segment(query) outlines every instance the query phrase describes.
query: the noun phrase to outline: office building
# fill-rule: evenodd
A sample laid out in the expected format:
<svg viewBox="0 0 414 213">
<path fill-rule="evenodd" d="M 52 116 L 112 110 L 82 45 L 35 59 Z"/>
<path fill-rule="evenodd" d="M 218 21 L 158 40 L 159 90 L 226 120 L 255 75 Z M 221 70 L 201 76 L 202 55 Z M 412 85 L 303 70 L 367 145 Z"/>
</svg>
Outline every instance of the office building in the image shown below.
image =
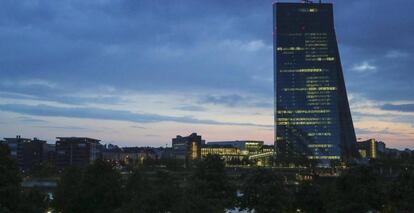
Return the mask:
<svg viewBox="0 0 414 213">
<path fill-rule="evenodd" d="M 362 158 L 372 159 L 376 159 L 383 155 L 384 154 L 386 149 L 385 147 L 385 143 L 384 143 L 380 141 L 376 141 L 374 138 L 363 141 L 358 141 L 357 145 L 359 153 Z"/>
<path fill-rule="evenodd" d="M 241 149 L 237 147 L 230 145 L 216 144 L 212 144 L 206 143 L 208 144 L 203 145 L 201 149 L 201 157 L 204 158 L 209 155 L 217 155 L 221 157 L 226 163 L 230 162 L 236 164 L 241 164 L 241 162 L 247 155 L 242 153 Z"/>
<path fill-rule="evenodd" d="M 90 138 L 82 137 L 58 137 L 56 143 L 56 164 L 57 168 L 62 169 L 72 166 L 79 167 L 85 167 L 93 163 L 96 159 L 101 158 L 102 154 L 102 145 L 100 144 L 100 140 Z"/>
<path fill-rule="evenodd" d="M 302 158 L 318 161 L 319 166 L 329 166 L 333 160 L 338 161 L 348 161 L 357 156 L 356 139 L 348 101 L 335 32 L 333 16 L 333 5 L 326 3 L 275 3 L 273 7 L 274 13 L 274 52 L 275 98 L 276 102 L 275 119 L 275 143 L 278 158 L 290 163 Z"/>
<path fill-rule="evenodd" d="M 184 137 L 183 137 L 179 135 L 172 139 L 172 146 L 173 158 L 184 161 L 186 166 L 187 166 L 193 161 L 197 160 L 201 158 L 201 147 L 205 142 L 200 135 L 197 135 L 197 133 L 192 133 L 191 135 Z"/>
<path fill-rule="evenodd" d="M 22 138 L 21 136 L 17 136 L 14 138 L 4 138 L 4 143 L 7 144 L 10 150 L 10 156 L 17 161 L 18 166 L 21 170 L 26 171 L 30 170 L 37 166 L 39 166 L 44 162 L 48 161 L 48 145 L 45 140 L 40 140 L 36 138 L 32 139 L 26 138 Z"/>
<path fill-rule="evenodd" d="M 267 164 L 268 160 L 273 156 L 274 152 L 274 146 L 264 145 L 263 141 L 239 140 L 235 141 L 223 141 L 209 142 L 201 147 L 201 154 L 202 158 L 203 158 L 209 155 L 219 155 L 225 162 L 227 166 L 232 165 L 236 166 L 241 165 L 262 165 Z"/>
<path fill-rule="evenodd" d="M 238 140 L 234 141 L 221 141 L 209 142 L 206 144 L 211 145 L 216 145 L 229 146 L 237 148 L 242 152 L 246 154 L 256 154 L 261 152 L 262 151 L 262 147 L 264 143 L 263 141 L 257 141 L 241 140 Z"/>
</svg>

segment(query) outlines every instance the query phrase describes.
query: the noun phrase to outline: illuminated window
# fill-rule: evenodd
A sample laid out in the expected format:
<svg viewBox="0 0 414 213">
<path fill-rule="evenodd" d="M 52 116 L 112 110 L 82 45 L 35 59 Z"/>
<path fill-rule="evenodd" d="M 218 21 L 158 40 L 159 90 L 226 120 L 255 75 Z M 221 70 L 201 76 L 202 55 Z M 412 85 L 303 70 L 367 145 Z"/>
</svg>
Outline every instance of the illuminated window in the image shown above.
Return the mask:
<svg viewBox="0 0 414 213">
<path fill-rule="evenodd" d="M 192 142 L 192 144 L 191 151 L 192 151 L 191 155 L 193 160 L 196 159 L 197 159 L 198 156 L 197 151 L 197 146 L 196 142 Z"/>
</svg>

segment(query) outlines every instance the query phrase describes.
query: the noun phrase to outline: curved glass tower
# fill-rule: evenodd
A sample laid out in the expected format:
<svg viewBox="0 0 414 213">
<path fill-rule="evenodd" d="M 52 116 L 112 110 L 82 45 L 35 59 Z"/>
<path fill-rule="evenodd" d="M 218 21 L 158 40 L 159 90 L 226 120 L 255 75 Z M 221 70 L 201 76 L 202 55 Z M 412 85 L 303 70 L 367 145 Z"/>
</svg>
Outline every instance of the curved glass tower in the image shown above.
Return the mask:
<svg viewBox="0 0 414 213">
<path fill-rule="evenodd" d="M 316 160 L 323 165 L 328 165 L 333 161 L 347 161 L 356 155 L 356 139 L 349 106 L 334 28 L 332 4 L 310 3 L 277 3 L 273 5 L 274 21 L 275 98 L 276 102 L 275 116 L 276 136 L 275 144 L 279 160 L 283 160 L 287 162 L 293 162 L 303 160 Z"/>
</svg>

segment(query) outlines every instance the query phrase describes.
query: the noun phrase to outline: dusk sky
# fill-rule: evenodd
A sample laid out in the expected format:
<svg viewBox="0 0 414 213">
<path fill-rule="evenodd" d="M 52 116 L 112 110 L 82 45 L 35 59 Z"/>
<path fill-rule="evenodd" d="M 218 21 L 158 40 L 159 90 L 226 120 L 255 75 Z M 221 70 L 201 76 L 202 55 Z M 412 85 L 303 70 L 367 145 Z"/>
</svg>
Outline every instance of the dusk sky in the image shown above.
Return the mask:
<svg viewBox="0 0 414 213">
<path fill-rule="evenodd" d="M 96 0 L 92 1 L 76 0 L 68 1 L 0 0 L 0 137 L 37 137 L 52 143 L 59 136 L 84 136 L 100 139 L 105 143 L 112 143 L 123 146 L 170 146 L 172 137 L 198 132 L 206 141 L 223 140 L 263 140 L 268 144 L 273 144 L 273 50 L 272 27 L 272 1 L 262 0 Z M 346 0 L 325 1 L 334 3 L 335 25 L 354 124 L 358 138 L 367 139 L 373 137 L 386 143 L 388 147 L 403 148 L 414 148 L 414 0 Z"/>
</svg>

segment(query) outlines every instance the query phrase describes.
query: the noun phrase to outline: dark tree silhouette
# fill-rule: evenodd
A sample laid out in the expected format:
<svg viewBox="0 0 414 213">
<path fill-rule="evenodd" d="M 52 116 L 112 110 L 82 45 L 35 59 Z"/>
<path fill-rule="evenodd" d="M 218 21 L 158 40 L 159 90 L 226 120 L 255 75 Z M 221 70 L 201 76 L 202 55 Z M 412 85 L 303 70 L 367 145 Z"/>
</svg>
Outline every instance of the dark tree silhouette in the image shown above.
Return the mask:
<svg viewBox="0 0 414 213">
<path fill-rule="evenodd" d="M 390 212 L 410 212 L 414 210 L 414 173 L 412 169 L 408 169 L 403 171 L 392 184 L 390 184 L 389 202 L 389 206 Z"/>
<path fill-rule="evenodd" d="M 378 175 L 374 174 L 370 167 L 357 167 L 352 169 L 351 169 L 345 174 L 337 178 L 336 181 L 325 189 L 323 194 L 325 203 L 325 211 L 330 212 L 346 213 L 349 212 L 359 212 L 380 211 L 383 209 L 385 202 L 385 190 L 384 183 Z"/>
<path fill-rule="evenodd" d="M 245 181 L 241 191 L 243 195 L 240 198 L 239 204 L 243 209 L 254 210 L 258 213 L 277 212 L 291 212 L 292 205 L 293 201 L 293 195 L 287 188 L 284 183 L 284 179 L 269 170 L 260 169 L 255 171 L 248 175 Z"/>
<path fill-rule="evenodd" d="M 20 193 L 20 185 L 21 179 L 19 175 L 19 170 L 17 166 L 16 162 L 9 157 L 10 152 L 8 147 L 0 143 L 0 212 L 16 212 L 19 203 Z"/>
<path fill-rule="evenodd" d="M 77 168 L 73 167 L 65 170 L 61 177 L 61 178 L 55 191 L 54 198 L 52 205 L 57 211 L 64 213 L 70 212 L 74 212 L 78 209 L 80 209 L 79 204 L 79 195 L 81 192 L 81 181 L 83 171 Z"/>
<path fill-rule="evenodd" d="M 120 206 L 122 202 L 121 181 L 121 175 L 108 163 L 98 159 L 94 164 L 90 166 L 82 173 L 79 169 L 71 168 L 63 175 L 56 191 L 55 204 L 56 209 L 64 213 L 79 212 L 98 213 L 109 213 Z"/>
<path fill-rule="evenodd" d="M 148 197 L 151 192 L 152 187 L 149 182 L 147 178 L 144 176 L 140 170 L 136 169 L 128 179 L 125 188 L 124 205 L 116 212 L 126 212 L 124 213 L 133 212 L 145 212 L 146 206 L 148 203 Z"/>
<path fill-rule="evenodd" d="M 24 190 L 21 196 L 21 201 L 19 204 L 19 212 L 30 213 L 41 213 L 45 212 L 48 207 L 48 200 L 45 194 L 36 189 L 27 189 L 29 190 Z"/>
<path fill-rule="evenodd" d="M 185 200 L 183 212 L 204 213 L 215 213 L 224 212 L 228 208 L 233 208 L 235 204 L 236 191 L 226 174 L 224 162 L 219 156 L 214 155 L 210 155 L 198 163 L 193 173 L 188 182 L 185 193 Z"/>
<path fill-rule="evenodd" d="M 132 175 L 128 179 L 125 191 L 125 200 L 124 205 L 116 212 L 135 213 L 150 213 L 179 212 L 181 199 L 181 189 L 174 177 L 168 171 L 159 171 L 154 175 L 149 177 L 140 170 L 135 170 Z"/>
<path fill-rule="evenodd" d="M 34 189 L 24 190 L 20 187 L 21 179 L 20 175 L 19 170 L 15 161 L 9 157 L 10 152 L 7 146 L 3 144 L 0 144 L 0 212 L 9 213 L 27 213 L 44 212 L 47 208 L 48 203 L 44 194 Z"/>
<path fill-rule="evenodd" d="M 122 201 L 121 184 L 121 176 L 119 172 L 114 169 L 111 165 L 101 160 L 96 160 L 95 163 L 87 168 L 82 179 L 81 185 L 81 190 L 79 204 L 83 208 L 76 212 L 101 213 L 108 213 L 112 211 L 120 206 Z"/>
<path fill-rule="evenodd" d="M 295 202 L 294 206 L 302 212 L 309 213 L 321 213 L 325 212 L 323 208 L 323 202 L 322 197 L 321 190 L 320 186 L 312 182 L 305 182 L 301 184 L 300 185 L 298 190 L 295 194 Z"/>
</svg>

